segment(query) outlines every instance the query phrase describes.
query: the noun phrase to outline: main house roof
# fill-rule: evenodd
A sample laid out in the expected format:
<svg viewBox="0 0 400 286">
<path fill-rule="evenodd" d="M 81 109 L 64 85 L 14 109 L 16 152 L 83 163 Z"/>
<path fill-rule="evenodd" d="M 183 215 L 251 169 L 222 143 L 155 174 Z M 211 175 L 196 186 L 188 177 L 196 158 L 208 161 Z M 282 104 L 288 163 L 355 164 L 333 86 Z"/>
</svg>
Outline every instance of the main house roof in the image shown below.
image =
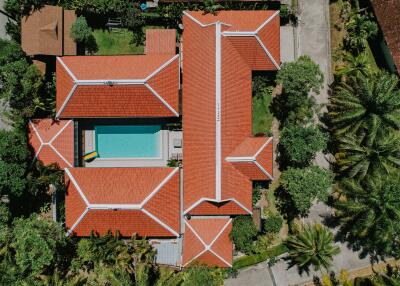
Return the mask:
<svg viewBox="0 0 400 286">
<path fill-rule="evenodd" d="M 57 112 L 57 117 L 64 118 L 91 117 L 170 117 L 179 116 L 179 99 L 178 95 L 179 85 L 179 62 L 178 55 L 152 55 L 118 56 L 81 56 L 57 58 L 56 70 L 57 82 L 57 98 L 56 102 Z"/>
<path fill-rule="evenodd" d="M 199 215 L 230 215 L 251 213 L 252 179 L 272 179 L 272 141 L 268 138 L 252 139 L 252 120 L 251 75 L 253 70 L 278 70 L 280 62 L 280 24 L 278 11 L 221 11 L 215 15 L 209 14 L 205 15 L 201 12 L 185 12 L 183 19 L 184 30 L 183 35 L 183 80 L 184 84 L 183 99 L 184 178 L 184 212 Z M 228 158 L 241 146 L 246 152 L 246 165 L 241 162 L 234 162 Z M 259 155 L 251 151 L 261 147 Z"/>
<path fill-rule="evenodd" d="M 232 220 L 228 217 L 193 217 L 189 220 L 185 219 L 185 233 L 183 249 L 182 266 L 184 267 L 193 263 L 204 263 L 212 266 L 227 267 L 231 267 L 233 247 L 229 235 L 232 229 Z"/>
<path fill-rule="evenodd" d="M 46 165 L 54 163 L 58 164 L 60 168 L 71 167 L 73 166 L 74 158 L 74 135 L 73 137 L 74 126 L 72 120 L 65 120 L 57 121 L 50 119 L 34 119 L 29 122 L 29 141 L 35 153 L 35 159 L 39 159 Z"/>
<path fill-rule="evenodd" d="M 179 168 L 66 168 L 65 175 L 67 192 L 66 199 L 66 224 L 69 234 L 75 234 L 79 236 L 89 236 L 92 230 L 100 234 L 105 234 L 108 230 L 119 231 L 122 236 L 130 236 L 135 233 L 143 237 L 168 237 L 179 236 L 180 228 L 180 204 L 179 181 Z"/>
</svg>

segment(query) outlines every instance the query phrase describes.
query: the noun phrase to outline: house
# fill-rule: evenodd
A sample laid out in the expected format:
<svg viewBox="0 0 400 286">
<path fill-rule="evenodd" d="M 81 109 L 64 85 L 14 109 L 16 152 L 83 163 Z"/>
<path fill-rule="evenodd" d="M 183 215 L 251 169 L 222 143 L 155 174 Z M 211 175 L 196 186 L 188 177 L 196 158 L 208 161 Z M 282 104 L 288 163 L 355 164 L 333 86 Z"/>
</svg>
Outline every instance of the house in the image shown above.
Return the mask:
<svg viewBox="0 0 400 286">
<path fill-rule="evenodd" d="M 30 141 L 38 158 L 45 163 L 56 162 L 65 170 L 66 196 L 66 225 L 69 235 L 88 236 L 93 232 L 103 234 L 110 230 L 127 237 L 135 233 L 149 239 L 158 252 L 156 262 L 181 267 L 197 262 L 224 267 L 232 267 L 233 247 L 230 237 L 233 216 L 252 214 L 252 195 L 253 181 L 273 180 L 273 138 L 264 136 L 256 137 L 252 136 L 252 71 L 277 71 L 280 64 L 280 27 L 278 11 L 222 11 L 215 15 L 186 11 L 183 17 L 183 36 L 179 53 L 176 54 L 175 31 L 147 31 L 145 55 L 119 56 L 66 56 L 57 58 L 57 118 L 30 121 Z M 182 163 L 174 167 L 169 167 L 169 158 L 183 158 Z M 182 119 L 182 128 L 176 127 Z M 95 154 L 87 160 L 86 154 Z"/>
<path fill-rule="evenodd" d="M 38 55 L 51 55 L 55 56 L 72 55 L 76 55 L 76 44 L 70 36 L 70 30 L 76 19 L 75 11 L 71 10 L 66 10 L 59 6 L 52 6 L 46 5 L 38 10 L 33 10 L 30 15 L 24 16 L 21 20 L 21 44 L 22 48 L 26 54 L 31 56 Z"/>
<path fill-rule="evenodd" d="M 390 71 L 400 73 L 400 17 L 399 13 L 400 9 L 400 1 L 396 0 L 373 0 L 372 3 L 373 9 L 381 30 L 383 34 L 383 38 L 381 42 L 381 49 L 383 53 L 385 60 Z"/>
</svg>

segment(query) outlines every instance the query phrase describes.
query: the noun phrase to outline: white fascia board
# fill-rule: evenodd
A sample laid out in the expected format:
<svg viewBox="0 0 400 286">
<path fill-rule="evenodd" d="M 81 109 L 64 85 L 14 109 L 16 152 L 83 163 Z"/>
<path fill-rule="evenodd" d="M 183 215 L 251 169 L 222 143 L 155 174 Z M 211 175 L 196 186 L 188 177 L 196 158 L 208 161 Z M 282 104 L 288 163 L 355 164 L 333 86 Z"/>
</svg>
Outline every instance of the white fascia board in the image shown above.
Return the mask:
<svg viewBox="0 0 400 286">
<path fill-rule="evenodd" d="M 184 215 L 186 214 L 196 207 L 202 203 L 207 201 L 217 203 L 222 203 L 232 201 L 236 203 L 238 205 L 244 210 L 250 214 L 252 214 L 252 211 L 245 207 L 234 198 L 230 198 L 222 200 L 219 200 L 207 198 L 203 198 L 194 203 L 188 208 L 184 211 Z"/>
<path fill-rule="evenodd" d="M 103 85 L 142 85 L 146 83 L 146 79 L 100 79 L 98 80 L 77 80 L 76 83 L 77 85 L 84 86 Z"/>
<path fill-rule="evenodd" d="M 279 15 L 280 11 L 277 11 L 272 15 L 265 21 L 259 26 L 255 32 L 256 33 L 257 33 L 262 29 L 273 19 L 278 15 Z"/>
<path fill-rule="evenodd" d="M 34 124 L 33 124 L 31 120 L 29 120 L 29 123 L 33 129 L 39 140 L 42 145 L 44 142 L 39 133 L 37 129 Z"/>
<path fill-rule="evenodd" d="M 57 57 L 57 60 L 63 67 L 67 72 L 69 75 L 73 80 L 75 83 L 77 80 L 77 78 L 76 77 L 68 67 L 63 61 L 61 58 L 62 57 Z"/>
<path fill-rule="evenodd" d="M 141 205 L 139 204 L 89 204 L 88 207 L 88 209 L 99 210 L 139 210 L 141 209 Z"/>
<path fill-rule="evenodd" d="M 64 170 L 69 177 L 71 181 L 74 185 L 80 195 L 84 201 L 87 206 L 90 205 L 90 204 L 79 185 L 73 176 L 68 168 L 65 168 Z"/>
<path fill-rule="evenodd" d="M 209 245 L 211 247 L 217 240 L 225 230 L 232 221 L 232 219 L 229 219 L 227 223 L 224 225 L 220 231 L 211 242 Z"/>
<path fill-rule="evenodd" d="M 194 229 L 190 224 L 189 222 L 185 220 L 185 224 L 193 233 L 203 245 L 206 249 L 209 248 L 209 245 L 206 244 L 200 236 Z"/>
<path fill-rule="evenodd" d="M 256 32 L 252 32 L 250 31 L 246 32 L 240 31 L 225 31 L 221 33 L 223 36 L 232 37 L 244 37 L 255 36 L 256 34 Z"/>
<path fill-rule="evenodd" d="M 268 177 L 272 180 L 274 179 L 272 175 L 268 172 L 256 161 L 255 163 L 258 168 Z"/>
<path fill-rule="evenodd" d="M 156 195 L 167 182 L 179 171 L 179 168 L 177 166 L 175 169 L 168 174 L 154 190 L 144 199 L 140 205 L 141 207 L 145 206 L 145 205 L 152 197 Z"/>
<path fill-rule="evenodd" d="M 256 35 L 255 37 L 258 42 L 267 55 L 271 60 L 277 69 L 280 70 L 280 66 L 279 65 L 275 60 L 269 51 L 262 42 L 260 38 Z"/>
<path fill-rule="evenodd" d="M 73 121 L 71 120 L 70 120 L 58 131 L 48 143 L 51 144 L 53 143 L 51 142 L 55 142 L 54 141 L 68 126 Z"/>
<path fill-rule="evenodd" d="M 87 207 L 85 210 L 77 220 L 71 227 L 68 231 L 67 230 L 66 236 L 69 236 L 77 226 L 83 219 L 88 212 L 89 210 Z"/>
<path fill-rule="evenodd" d="M 47 143 L 48 147 L 49 145 L 57 155 L 70 167 L 72 168 L 74 166 L 57 150 L 51 143 Z M 46 144 L 45 142 L 44 144 Z"/>
<path fill-rule="evenodd" d="M 262 151 L 273 139 L 273 137 L 269 137 L 268 139 L 260 148 L 256 153 L 254 156 L 255 159 Z"/>
<path fill-rule="evenodd" d="M 188 265 L 193 261 L 199 257 L 208 250 L 206 249 L 204 249 L 195 256 L 193 258 L 183 265 L 184 268 L 186 265 Z"/>
<path fill-rule="evenodd" d="M 231 266 L 233 265 L 228 262 L 218 254 L 212 249 L 208 250 L 211 252 L 216 256 L 227 265 L 230 267 L 233 267 Z"/>
<path fill-rule="evenodd" d="M 179 117 L 179 113 L 171 106 L 169 105 L 167 101 L 158 94 L 148 83 L 144 84 L 150 91 L 151 92 L 173 113 L 176 117 Z"/>
<path fill-rule="evenodd" d="M 255 157 L 227 157 L 224 159 L 228 162 L 254 162 L 256 160 Z"/>
<path fill-rule="evenodd" d="M 179 234 L 169 226 L 161 220 L 156 216 L 144 208 L 143 207 L 142 212 L 143 212 L 158 223 L 167 230 L 173 234 L 177 237 L 179 237 Z"/>
<path fill-rule="evenodd" d="M 75 91 L 77 87 L 77 84 L 74 84 L 72 88 L 67 97 L 60 108 L 55 117 L 58 118 L 59 118 L 59 117 L 65 108 L 68 102 L 72 96 Z"/>
<path fill-rule="evenodd" d="M 216 190 L 216 199 L 221 200 L 222 168 L 221 163 L 222 156 L 221 147 L 221 95 L 222 90 L 221 89 L 221 23 L 217 21 L 216 28 L 215 37 L 216 48 L 215 46 L 216 52 L 215 57 L 216 57 L 215 61 L 216 85 L 215 87 L 216 91 L 215 105 L 216 119 L 216 145 L 215 152 L 216 166 L 215 164 L 216 170 L 215 186 Z"/>
<path fill-rule="evenodd" d="M 176 54 L 162 65 L 159 67 L 147 77 L 146 77 L 145 81 L 147 82 L 149 80 L 157 74 L 168 66 L 177 59 L 179 58 L 179 54 Z"/>
</svg>

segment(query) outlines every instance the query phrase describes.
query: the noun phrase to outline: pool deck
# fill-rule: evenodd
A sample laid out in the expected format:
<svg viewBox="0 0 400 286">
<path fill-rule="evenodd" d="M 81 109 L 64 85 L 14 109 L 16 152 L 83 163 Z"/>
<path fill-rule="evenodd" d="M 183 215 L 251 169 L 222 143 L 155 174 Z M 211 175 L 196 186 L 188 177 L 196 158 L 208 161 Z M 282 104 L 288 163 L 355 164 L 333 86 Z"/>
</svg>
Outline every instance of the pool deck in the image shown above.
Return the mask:
<svg viewBox="0 0 400 286">
<path fill-rule="evenodd" d="M 174 138 L 176 144 L 176 140 L 182 140 L 182 131 L 177 131 L 161 130 L 161 140 L 162 148 L 161 146 L 162 154 L 161 159 L 154 159 L 118 158 L 97 158 L 90 162 L 84 162 L 84 167 L 164 167 L 167 165 L 168 159 L 177 154 L 182 154 L 182 147 L 176 147 L 174 143 Z M 95 139 L 94 130 L 84 130 L 84 148 L 83 153 L 95 150 Z"/>
</svg>

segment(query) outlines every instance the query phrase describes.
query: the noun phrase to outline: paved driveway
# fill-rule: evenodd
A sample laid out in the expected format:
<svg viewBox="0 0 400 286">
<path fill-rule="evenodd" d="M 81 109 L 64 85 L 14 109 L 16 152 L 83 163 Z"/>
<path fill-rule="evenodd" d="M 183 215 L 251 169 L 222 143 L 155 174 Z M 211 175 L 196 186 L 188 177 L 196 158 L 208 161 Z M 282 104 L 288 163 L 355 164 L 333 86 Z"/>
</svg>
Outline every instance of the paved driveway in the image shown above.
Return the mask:
<svg viewBox="0 0 400 286">
<path fill-rule="evenodd" d="M 237 278 L 227 279 L 224 284 L 226 286 L 276 286 L 274 284 L 266 263 L 260 263 L 260 264 L 246 268 L 241 270 Z"/>
</svg>

